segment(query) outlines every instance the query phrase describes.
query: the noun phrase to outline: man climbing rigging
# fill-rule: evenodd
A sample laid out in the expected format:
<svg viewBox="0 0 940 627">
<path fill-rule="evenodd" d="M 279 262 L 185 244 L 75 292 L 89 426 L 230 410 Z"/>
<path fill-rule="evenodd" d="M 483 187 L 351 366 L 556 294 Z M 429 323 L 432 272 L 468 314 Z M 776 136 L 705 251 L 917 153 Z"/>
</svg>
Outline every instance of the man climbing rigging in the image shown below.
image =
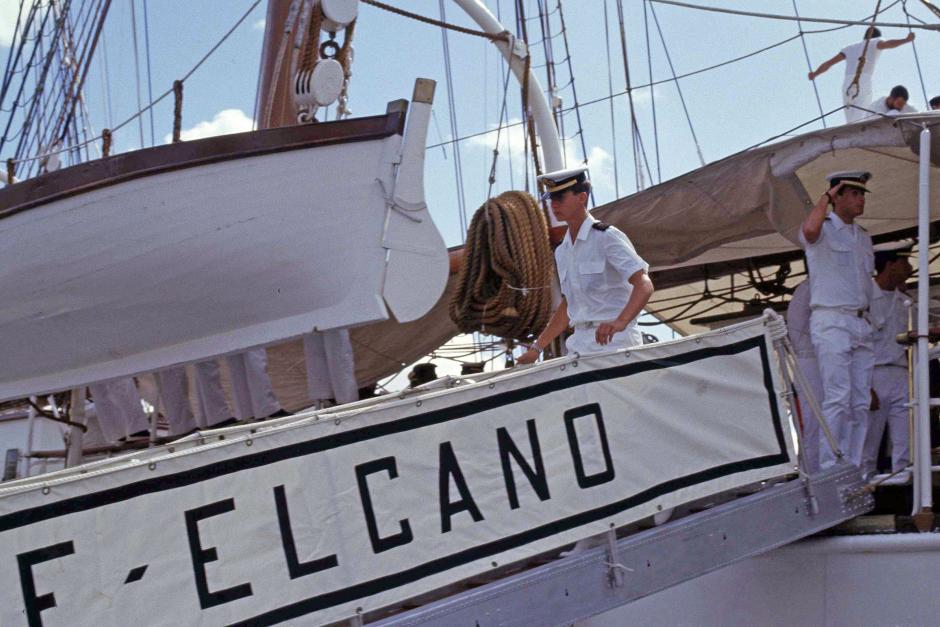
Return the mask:
<svg viewBox="0 0 940 627">
<path fill-rule="evenodd" d="M 848 46 L 831 58 L 821 64 L 815 71 L 811 71 L 808 76 L 809 80 L 813 80 L 841 61 L 846 61 L 846 67 L 842 89 L 842 95 L 845 108 L 846 121 L 852 123 L 866 116 L 866 112 L 859 107 L 865 107 L 872 102 L 872 78 L 875 66 L 882 50 L 895 48 L 913 41 L 916 35 L 911 31 L 904 39 L 882 40 L 880 30 L 869 26 L 862 41 Z"/>
</svg>

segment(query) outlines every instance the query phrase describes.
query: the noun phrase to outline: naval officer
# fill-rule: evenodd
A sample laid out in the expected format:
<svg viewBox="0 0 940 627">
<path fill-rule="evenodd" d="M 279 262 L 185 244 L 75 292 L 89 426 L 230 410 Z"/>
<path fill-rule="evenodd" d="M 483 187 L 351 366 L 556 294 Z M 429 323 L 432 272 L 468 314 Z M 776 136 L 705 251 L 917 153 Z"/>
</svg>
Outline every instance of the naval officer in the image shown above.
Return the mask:
<svg viewBox="0 0 940 627">
<path fill-rule="evenodd" d="M 566 341 L 567 351 L 585 354 L 641 344 L 642 338 L 635 321 L 655 289 L 647 273 L 648 265 L 636 252 L 628 237 L 615 227 L 597 221 L 586 209 L 591 188 L 586 166 L 544 174 L 540 178 L 550 199 L 551 209 L 558 219 L 567 223 L 569 231 L 555 251 L 555 259 L 563 298 L 545 328 L 538 336 L 534 345 L 516 360 L 521 364 L 533 363 L 547 346 L 570 325 L 575 331 Z"/>
<path fill-rule="evenodd" d="M 846 458 L 860 468 L 869 415 L 870 393 L 874 358 L 871 327 L 868 314 L 873 288 L 872 276 L 874 265 L 871 237 L 854 221 L 864 213 L 866 184 L 872 177 L 869 172 L 841 172 L 828 175 L 829 189 L 819 199 L 801 225 L 800 240 L 805 252 L 810 273 L 811 339 L 815 348 L 824 392 L 822 407 L 823 416 Z M 824 446 L 819 453 L 822 467 L 832 465 L 835 459 L 829 447 Z M 833 210 L 827 215 L 829 204 Z"/>
<path fill-rule="evenodd" d="M 904 470 L 910 463 L 908 406 L 909 400 L 907 347 L 895 341 L 897 336 L 908 331 L 910 298 L 903 290 L 906 281 L 912 273 L 912 267 L 908 259 L 911 255 L 910 246 L 901 245 L 875 251 L 875 267 L 877 273 L 871 305 L 871 319 L 873 328 L 874 364 L 872 388 L 878 400 L 877 409 L 872 410 L 862 458 L 862 475 L 871 475 L 877 472 L 877 459 L 882 437 L 887 426 L 891 447 L 892 471 Z"/>
</svg>

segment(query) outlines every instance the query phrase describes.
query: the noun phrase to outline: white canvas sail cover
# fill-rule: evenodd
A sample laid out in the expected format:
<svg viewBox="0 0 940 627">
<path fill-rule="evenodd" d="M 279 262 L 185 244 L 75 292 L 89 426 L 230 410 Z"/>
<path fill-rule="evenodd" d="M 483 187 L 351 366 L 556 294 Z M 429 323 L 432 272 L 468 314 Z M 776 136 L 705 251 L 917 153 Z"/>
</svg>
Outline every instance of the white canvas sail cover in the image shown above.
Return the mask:
<svg viewBox="0 0 940 627">
<path fill-rule="evenodd" d="M 460 580 L 640 519 L 667 507 L 793 471 L 794 464 L 775 353 L 762 320 L 700 337 L 582 359 L 570 357 L 414 397 L 362 402 L 345 411 L 291 419 L 257 433 L 234 430 L 214 445 L 165 447 L 9 485 L 0 492 L 0 615 L 2 625 L 130 625 L 143 616 L 153 625 L 271 624 L 291 620 L 318 625 L 382 608 Z"/>
</svg>

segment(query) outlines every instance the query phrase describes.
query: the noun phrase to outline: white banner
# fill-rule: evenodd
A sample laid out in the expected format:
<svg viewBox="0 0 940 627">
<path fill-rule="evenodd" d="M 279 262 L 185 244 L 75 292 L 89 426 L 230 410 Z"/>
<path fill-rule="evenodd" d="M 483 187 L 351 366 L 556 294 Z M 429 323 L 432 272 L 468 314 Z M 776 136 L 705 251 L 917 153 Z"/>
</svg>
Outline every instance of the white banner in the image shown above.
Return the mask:
<svg viewBox="0 0 940 627">
<path fill-rule="evenodd" d="M 347 413 L 329 415 L 255 433 L 240 432 L 217 444 L 176 451 L 141 452 L 138 460 L 89 467 L 83 476 L 73 470 L 38 483 L 0 491 L 0 625 L 146 625 L 321 624 L 368 612 L 638 519 L 677 504 L 792 471 L 795 459 L 777 389 L 782 388 L 773 351 L 758 321 L 721 333 L 580 360 L 560 359 L 456 389 L 385 401 Z"/>
</svg>

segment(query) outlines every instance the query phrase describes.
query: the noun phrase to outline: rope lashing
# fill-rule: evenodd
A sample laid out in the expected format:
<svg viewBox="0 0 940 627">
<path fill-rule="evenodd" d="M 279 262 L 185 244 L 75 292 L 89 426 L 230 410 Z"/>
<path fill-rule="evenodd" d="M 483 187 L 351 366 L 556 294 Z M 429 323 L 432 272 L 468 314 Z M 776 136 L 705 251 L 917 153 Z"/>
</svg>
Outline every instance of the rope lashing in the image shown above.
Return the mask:
<svg viewBox="0 0 940 627">
<path fill-rule="evenodd" d="M 106 128 L 102 130 L 101 139 L 102 137 L 102 158 L 106 158 L 110 156 L 110 152 L 112 144 L 112 131 Z"/>
<path fill-rule="evenodd" d="M 867 50 L 871 40 L 871 37 L 866 36 L 864 44 L 853 79 L 846 91 L 846 95 L 852 98 L 857 97 L 860 91 L 859 81 L 865 65 L 866 60 Z M 878 0 L 873 14 L 870 28 L 874 28 L 874 25 L 877 21 L 877 17 L 880 10 L 881 0 Z M 853 87 L 855 91 L 854 96 L 850 93 Z"/>
<path fill-rule="evenodd" d="M 554 270 L 553 256 L 549 243 L 546 220 L 536 200 L 528 192 L 508 191 L 485 202 L 474 214 L 469 229 L 457 286 L 449 308 L 450 318 L 463 333 L 481 331 L 504 338 L 527 340 L 544 328 L 551 313 L 551 281 Z"/>
<path fill-rule="evenodd" d="M 174 102 L 174 115 L 173 120 L 172 143 L 178 143 L 181 141 L 182 112 L 183 88 L 183 82 L 179 80 L 175 80 L 173 84 Z"/>
</svg>

